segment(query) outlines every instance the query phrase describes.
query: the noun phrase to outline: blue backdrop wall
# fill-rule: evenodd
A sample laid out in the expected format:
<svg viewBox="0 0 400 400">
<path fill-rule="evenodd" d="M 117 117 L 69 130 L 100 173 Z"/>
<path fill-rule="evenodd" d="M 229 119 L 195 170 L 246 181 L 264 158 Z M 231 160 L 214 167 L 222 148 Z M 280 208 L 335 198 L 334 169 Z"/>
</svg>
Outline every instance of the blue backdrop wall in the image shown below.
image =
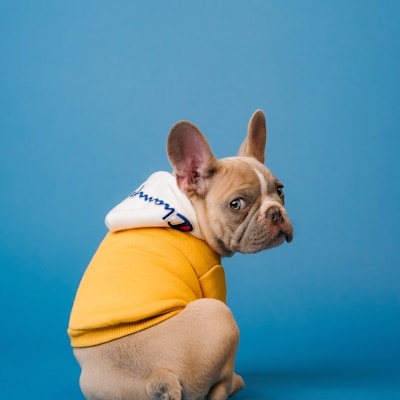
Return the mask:
<svg viewBox="0 0 400 400">
<path fill-rule="evenodd" d="M 165 153 L 165 138 L 172 124 L 181 119 L 191 120 L 205 132 L 217 157 L 235 154 L 244 136 L 248 119 L 256 108 L 264 109 L 268 119 L 267 164 L 286 185 L 287 208 L 296 228 L 294 243 L 255 255 L 238 255 L 225 261 L 230 303 L 242 333 L 237 369 L 244 374 L 278 374 L 283 371 L 376 368 L 398 372 L 400 325 L 399 177 L 400 67 L 400 3 L 396 1 L 202 1 L 36 1 L 0 2 L 0 169 L 1 329 L 2 357 L 0 381 L 7 398 L 80 398 L 77 382 L 79 373 L 65 332 L 75 291 L 85 267 L 106 231 L 103 220 L 106 213 L 155 170 L 170 170 Z"/>
</svg>

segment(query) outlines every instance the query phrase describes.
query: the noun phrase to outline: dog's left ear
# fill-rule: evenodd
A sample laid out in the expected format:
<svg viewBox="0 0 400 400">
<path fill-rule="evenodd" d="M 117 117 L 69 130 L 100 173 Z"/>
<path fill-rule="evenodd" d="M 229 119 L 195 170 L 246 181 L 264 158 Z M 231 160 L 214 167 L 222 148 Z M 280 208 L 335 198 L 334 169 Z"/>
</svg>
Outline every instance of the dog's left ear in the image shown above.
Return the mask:
<svg viewBox="0 0 400 400">
<path fill-rule="evenodd" d="M 265 160 L 265 151 L 267 135 L 266 120 L 264 113 L 260 110 L 256 110 L 251 117 L 248 125 L 248 129 L 247 136 L 239 149 L 238 156 L 254 157 L 263 164 Z"/>
<path fill-rule="evenodd" d="M 217 160 L 213 154 L 206 139 L 199 129 L 191 123 L 186 121 L 180 121 L 173 126 L 169 134 L 167 141 L 167 154 L 176 176 L 179 188 L 188 194 L 204 195 L 208 187 L 208 178 L 210 178 L 217 168 Z"/>
</svg>

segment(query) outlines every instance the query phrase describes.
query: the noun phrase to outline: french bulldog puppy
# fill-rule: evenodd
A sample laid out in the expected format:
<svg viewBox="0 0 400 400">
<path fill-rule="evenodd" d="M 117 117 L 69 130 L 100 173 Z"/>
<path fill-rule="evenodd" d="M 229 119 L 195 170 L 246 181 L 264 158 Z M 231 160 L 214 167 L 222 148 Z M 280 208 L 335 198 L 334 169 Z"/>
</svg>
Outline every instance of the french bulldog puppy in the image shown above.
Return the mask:
<svg viewBox="0 0 400 400">
<path fill-rule="evenodd" d="M 225 400 L 244 387 L 243 379 L 233 371 L 239 336 L 239 331 L 231 312 L 225 303 L 226 298 L 224 273 L 220 261 L 221 257 L 232 256 L 235 252 L 253 253 L 292 241 L 293 229 L 284 207 L 283 185 L 264 164 L 264 154 L 266 142 L 266 121 L 262 111 L 258 110 L 251 117 L 246 138 L 235 157 L 216 159 L 203 135 L 197 127 L 186 121 L 179 122 L 171 128 L 167 143 L 167 151 L 174 173 L 154 176 L 111 212 L 106 221 L 110 230 L 94 256 L 81 282 L 73 307 L 68 331 L 75 356 L 81 367 L 80 386 L 87 400 L 202 400 Z M 163 225 L 144 223 L 141 212 L 135 209 L 137 203 L 152 214 L 158 212 Z M 173 195 L 164 199 L 164 185 Z"/>
</svg>

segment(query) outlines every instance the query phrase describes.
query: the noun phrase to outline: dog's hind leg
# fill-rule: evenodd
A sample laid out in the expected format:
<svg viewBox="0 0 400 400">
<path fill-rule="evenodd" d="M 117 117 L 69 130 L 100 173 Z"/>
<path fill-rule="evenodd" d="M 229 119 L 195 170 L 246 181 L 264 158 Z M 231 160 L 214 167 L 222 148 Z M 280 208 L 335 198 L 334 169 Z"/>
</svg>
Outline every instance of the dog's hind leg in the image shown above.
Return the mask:
<svg viewBox="0 0 400 400">
<path fill-rule="evenodd" d="M 207 397 L 207 400 L 224 400 L 232 396 L 244 387 L 244 382 L 241 376 L 237 375 L 238 374 L 233 374 L 222 380 L 213 386 L 210 391 Z"/>
</svg>

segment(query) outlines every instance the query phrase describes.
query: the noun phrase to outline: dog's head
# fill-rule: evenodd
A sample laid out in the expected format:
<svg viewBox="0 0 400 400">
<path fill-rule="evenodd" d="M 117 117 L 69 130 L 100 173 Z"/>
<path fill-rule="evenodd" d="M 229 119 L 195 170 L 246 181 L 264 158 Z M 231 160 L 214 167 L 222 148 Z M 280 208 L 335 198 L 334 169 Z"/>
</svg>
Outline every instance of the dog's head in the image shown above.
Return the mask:
<svg viewBox="0 0 400 400">
<path fill-rule="evenodd" d="M 167 142 L 167 152 L 176 177 L 178 186 L 188 197 L 196 210 L 201 231 L 209 245 L 222 256 L 230 256 L 236 252 L 253 253 L 280 245 L 285 241 L 290 242 L 293 237 L 293 229 L 284 206 L 283 185 L 264 164 L 264 157 L 266 141 L 266 121 L 263 112 L 258 110 L 251 117 L 246 138 L 241 146 L 237 156 L 218 160 L 214 156 L 206 139 L 196 126 L 186 121 L 179 122 L 172 127 Z"/>
</svg>

